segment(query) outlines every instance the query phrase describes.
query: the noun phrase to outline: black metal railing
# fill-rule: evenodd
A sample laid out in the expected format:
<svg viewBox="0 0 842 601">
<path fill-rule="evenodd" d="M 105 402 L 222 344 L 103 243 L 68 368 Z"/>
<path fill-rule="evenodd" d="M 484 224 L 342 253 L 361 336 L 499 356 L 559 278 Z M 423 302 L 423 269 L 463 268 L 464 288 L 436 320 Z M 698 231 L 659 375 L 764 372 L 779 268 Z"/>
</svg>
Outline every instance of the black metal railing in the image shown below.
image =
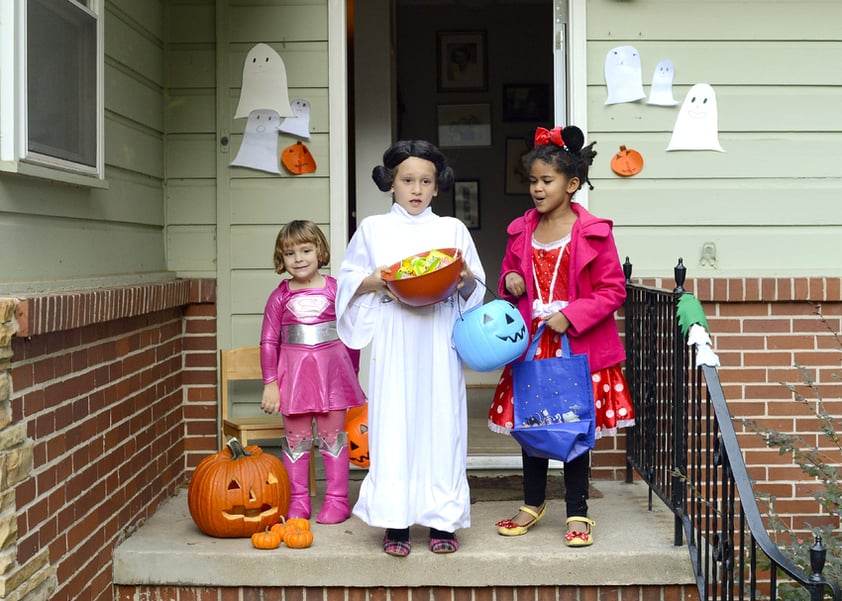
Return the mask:
<svg viewBox="0 0 842 601">
<path fill-rule="evenodd" d="M 636 424 L 627 434 L 627 480 L 632 481 L 634 470 L 649 487 L 649 506 L 657 495 L 675 514 L 674 543 L 680 546 L 686 538 L 701 600 L 734 599 L 778 599 L 783 582 L 802 588 L 812 601 L 824 600 L 827 590 L 834 601 L 841 601 L 839 584 L 824 580 L 822 573 L 826 552 L 819 537 L 815 540 L 811 575 L 798 568 L 771 540 L 756 501 L 716 367 L 696 366 L 696 349 L 687 346 L 678 318 L 678 301 L 685 292 L 683 288 L 686 271 L 680 258 L 675 270 L 676 286 L 672 292 L 631 283 L 632 267 L 627 257 L 624 267 L 627 283 L 627 298 L 624 310 L 627 356 L 626 373 L 636 412 Z"/>
</svg>

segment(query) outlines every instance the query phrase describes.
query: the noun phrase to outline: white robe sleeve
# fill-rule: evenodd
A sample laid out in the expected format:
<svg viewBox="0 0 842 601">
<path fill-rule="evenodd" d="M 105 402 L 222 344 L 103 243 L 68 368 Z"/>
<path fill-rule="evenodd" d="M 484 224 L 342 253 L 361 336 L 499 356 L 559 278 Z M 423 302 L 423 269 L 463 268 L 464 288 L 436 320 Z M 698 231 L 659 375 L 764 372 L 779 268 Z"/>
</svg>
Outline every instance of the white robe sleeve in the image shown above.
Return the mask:
<svg viewBox="0 0 842 601">
<path fill-rule="evenodd" d="M 337 277 L 338 286 L 336 300 L 337 330 L 340 338 L 345 345 L 354 349 L 361 349 L 369 344 L 372 340 L 380 307 L 380 297 L 375 293 L 356 295 L 363 280 L 377 267 L 373 263 L 370 251 L 365 241 L 364 224 L 361 224 L 360 230 L 353 236 L 346 250 L 344 259 Z"/>
</svg>

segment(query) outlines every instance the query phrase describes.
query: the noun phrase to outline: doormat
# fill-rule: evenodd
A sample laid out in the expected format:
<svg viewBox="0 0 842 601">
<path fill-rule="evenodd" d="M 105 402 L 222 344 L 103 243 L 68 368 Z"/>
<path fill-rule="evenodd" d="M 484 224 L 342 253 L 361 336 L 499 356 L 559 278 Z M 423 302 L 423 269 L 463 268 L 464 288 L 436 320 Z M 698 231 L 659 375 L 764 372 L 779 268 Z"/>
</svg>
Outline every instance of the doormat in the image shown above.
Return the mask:
<svg viewBox="0 0 842 601">
<path fill-rule="evenodd" d="M 488 477 L 469 475 L 468 480 L 470 488 L 470 495 L 471 503 L 497 501 L 523 501 L 522 475 L 515 475 Z M 548 476 L 546 499 L 564 499 L 565 491 L 563 476 Z M 589 498 L 600 498 L 604 495 L 591 484 L 589 490 Z"/>
</svg>

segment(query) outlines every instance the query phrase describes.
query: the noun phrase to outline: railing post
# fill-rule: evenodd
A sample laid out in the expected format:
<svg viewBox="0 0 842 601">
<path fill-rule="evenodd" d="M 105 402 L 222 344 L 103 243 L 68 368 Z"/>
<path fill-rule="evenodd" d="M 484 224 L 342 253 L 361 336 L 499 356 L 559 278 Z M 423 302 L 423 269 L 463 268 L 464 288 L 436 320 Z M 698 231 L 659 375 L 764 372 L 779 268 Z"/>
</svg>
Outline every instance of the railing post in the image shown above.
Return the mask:
<svg viewBox="0 0 842 601">
<path fill-rule="evenodd" d="M 684 490 L 687 473 L 687 437 L 688 439 L 686 412 L 685 383 L 685 346 L 680 324 L 677 318 L 677 302 L 685 291 L 683 287 L 686 274 L 686 268 L 683 264 L 683 259 L 679 258 L 674 270 L 674 274 L 676 286 L 673 291 L 675 293 L 673 313 L 673 333 L 674 347 L 672 351 L 674 356 L 673 369 L 673 389 L 672 393 L 673 403 L 673 456 L 672 497 L 671 501 L 674 508 L 684 511 Z M 674 543 L 677 547 L 683 544 L 683 525 L 680 519 L 676 516 L 674 527 Z"/>
<path fill-rule="evenodd" d="M 626 475 L 625 482 L 629 484 L 633 482 L 633 467 L 631 457 L 634 456 L 635 444 L 635 427 L 633 426 L 626 429 Z M 629 320 L 634 319 L 633 312 L 629 310 L 633 303 L 628 302 L 628 288 L 627 291 L 627 300 L 625 304 L 625 315 L 626 325 L 625 329 L 626 333 L 626 349 L 628 354 L 629 348 L 633 348 L 632 342 L 629 338 L 628 334 L 630 330 L 628 326 Z M 622 266 L 624 274 L 626 285 L 631 284 L 631 279 L 633 266 L 627 255 Z"/>
<path fill-rule="evenodd" d="M 810 594 L 812 601 L 821 601 L 824 597 L 824 585 L 822 573 L 825 564 L 826 556 L 826 548 L 823 544 L 821 533 L 815 533 L 814 543 L 810 549 L 810 563 L 812 572 L 810 579 L 813 583 Z"/>
</svg>

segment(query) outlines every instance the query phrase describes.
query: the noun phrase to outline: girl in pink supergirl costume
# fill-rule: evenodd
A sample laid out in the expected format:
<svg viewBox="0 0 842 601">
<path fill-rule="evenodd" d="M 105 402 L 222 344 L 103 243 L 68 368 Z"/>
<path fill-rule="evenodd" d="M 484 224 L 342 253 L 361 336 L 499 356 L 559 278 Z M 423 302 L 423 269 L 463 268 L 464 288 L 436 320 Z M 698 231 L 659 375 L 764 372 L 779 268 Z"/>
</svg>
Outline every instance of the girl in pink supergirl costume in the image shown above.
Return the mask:
<svg viewBox="0 0 842 601">
<path fill-rule="evenodd" d="M 533 335 L 541 322 L 546 323 L 535 358 L 555 356 L 561 352 L 561 334 L 567 332 L 572 353 L 587 353 L 592 374 L 596 419 L 596 437 L 616 434 L 618 428 L 634 425 L 634 413 L 621 365 L 626 357 L 613 314 L 625 301 L 625 280 L 612 233 L 612 221 L 593 216 L 571 198 L 586 182 L 590 186 L 588 170 L 596 154 L 592 143 L 584 147 L 584 135 L 577 126 L 536 129 L 534 148 L 524 157 L 524 166 L 529 176 L 529 190 L 535 206 L 510 224 L 507 231 L 509 237 L 498 284 L 499 293 L 518 307 Z M 567 529 L 564 542 L 569 546 L 587 546 L 593 543 L 593 521 L 588 518 L 589 456 L 588 452 L 565 464 L 563 472 L 566 491 Z M 522 450 L 524 502 L 515 516 L 497 523 L 498 531 L 503 536 L 522 536 L 545 515 L 548 459 L 529 456 Z M 504 369 L 489 414 L 489 427 L 495 432 L 510 433 L 514 418 L 511 363 Z"/>
<path fill-rule="evenodd" d="M 319 268 L 328 264 L 330 257 L 329 247 L 322 231 L 311 221 L 292 221 L 280 230 L 275 243 L 274 260 L 276 273 L 290 273 L 270 295 L 265 306 L 260 348 L 264 388 L 261 406 L 266 413 L 283 413 L 286 435 L 282 440 L 282 460 L 290 478 L 291 498 L 287 518 L 310 518 L 311 510 L 308 489 L 310 451 L 313 440 L 313 423 L 315 419 L 319 438 L 317 445 L 323 460 L 326 480 L 326 495 L 316 521 L 327 524 L 341 523 L 351 515 L 348 497 L 349 462 L 345 424 L 346 408 L 363 405 L 365 397 L 358 381 L 359 351 L 351 351 L 339 340 L 336 327 L 335 302 L 337 283 L 333 277 L 319 273 Z"/>
</svg>

